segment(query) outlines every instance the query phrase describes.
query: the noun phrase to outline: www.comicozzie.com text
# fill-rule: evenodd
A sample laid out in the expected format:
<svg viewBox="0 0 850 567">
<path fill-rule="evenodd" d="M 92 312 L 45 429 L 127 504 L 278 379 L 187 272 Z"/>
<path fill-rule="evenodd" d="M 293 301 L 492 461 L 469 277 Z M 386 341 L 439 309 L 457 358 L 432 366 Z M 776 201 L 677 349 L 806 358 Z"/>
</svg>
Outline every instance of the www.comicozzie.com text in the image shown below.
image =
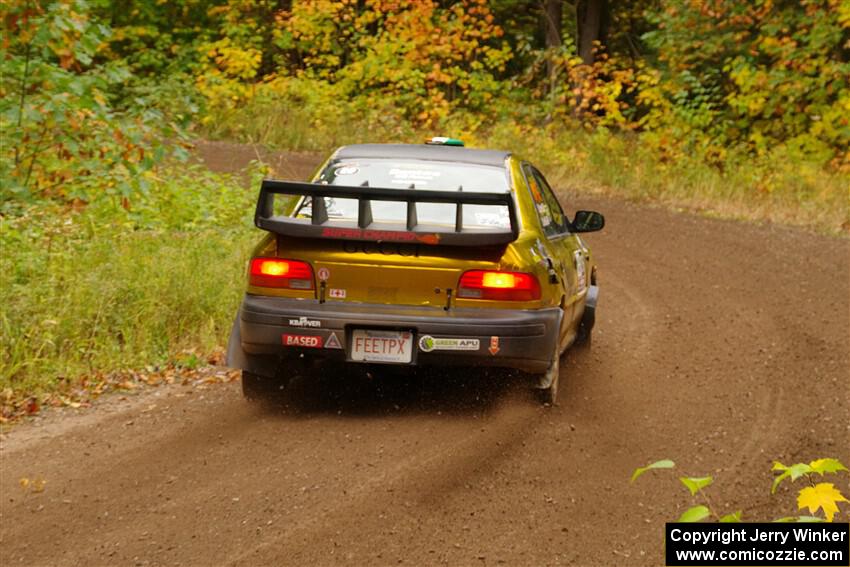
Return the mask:
<svg viewBox="0 0 850 567">
<path fill-rule="evenodd" d="M 848 532 L 824 532 L 807 527 L 795 528 L 790 532 L 783 530 L 768 530 L 761 528 L 753 528 L 741 527 L 730 530 L 718 530 L 707 532 L 693 532 L 675 528 L 670 531 L 670 539 L 674 541 L 683 541 L 696 544 L 705 543 L 721 543 L 725 545 L 734 542 L 776 542 L 785 545 L 792 534 L 796 542 L 843 542 Z"/>
</svg>

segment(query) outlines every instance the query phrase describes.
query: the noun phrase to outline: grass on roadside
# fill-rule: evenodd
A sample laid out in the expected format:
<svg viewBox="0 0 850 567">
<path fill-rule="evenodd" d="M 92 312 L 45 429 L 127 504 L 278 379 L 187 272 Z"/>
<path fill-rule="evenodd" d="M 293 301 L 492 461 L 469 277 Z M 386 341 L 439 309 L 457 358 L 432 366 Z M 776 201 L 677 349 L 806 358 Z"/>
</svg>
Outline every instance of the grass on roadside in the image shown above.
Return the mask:
<svg viewBox="0 0 850 567">
<path fill-rule="evenodd" d="M 255 182 L 248 190 L 233 177 L 212 174 L 199 167 L 152 180 L 153 186 L 148 194 L 135 196 L 126 209 L 120 202 L 102 201 L 78 211 L 46 203 L 5 211 L 0 218 L 0 306 L 0 390 L 6 399 L 72 386 L 76 380 L 93 372 L 103 373 L 166 363 L 186 348 L 205 353 L 225 343 L 244 282 L 244 267 L 254 234 L 250 221 L 256 197 Z"/>
</svg>

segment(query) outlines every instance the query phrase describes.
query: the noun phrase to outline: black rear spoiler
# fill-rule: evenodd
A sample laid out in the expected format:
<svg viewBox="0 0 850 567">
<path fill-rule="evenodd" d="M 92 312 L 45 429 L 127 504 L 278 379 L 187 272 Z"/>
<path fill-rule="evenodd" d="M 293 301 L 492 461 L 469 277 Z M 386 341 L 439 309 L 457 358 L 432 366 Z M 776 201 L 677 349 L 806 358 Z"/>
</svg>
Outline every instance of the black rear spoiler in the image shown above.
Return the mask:
<svg viewBox="0 0 850 567">
<path fill-rule="evenodd" d="M 255 214 L 255 225 L 259 228 L 281 235 L 310 238 L 328 238 L 365 241 L 388 241 L 461 246 L 480 246 L 506 244 L 516 240 L 519 231 L 514 202 L 510 192 L 486 193 L 411 189 L 393 189 L 364 186 L 342 186 L 272 180 L 263 180 Z M 508 209 L 510 228 L 494 227 L 463 227 L 463 205 L 504 206 Z M 416 203 L 447 203 L 457 205 L 453 227 L 418 224 Z M 311 197 L 312 208 L 311 219 L 274 215 L 274 195 L 291 195 Z M 407 206 L 406 223 L 373 222 L 371 201 L 405 202 Z M 356 222 L 329 219 L 324 197 L 358 199 L 358 217 Z"/>
</svg>

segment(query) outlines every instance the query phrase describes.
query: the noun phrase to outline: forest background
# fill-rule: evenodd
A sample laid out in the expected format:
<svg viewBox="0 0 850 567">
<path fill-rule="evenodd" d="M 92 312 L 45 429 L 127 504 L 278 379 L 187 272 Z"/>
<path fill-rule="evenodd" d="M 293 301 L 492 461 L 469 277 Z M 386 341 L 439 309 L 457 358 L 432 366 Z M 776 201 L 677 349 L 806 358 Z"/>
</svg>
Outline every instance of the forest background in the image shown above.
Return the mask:
<svg viewBox="0 0 850 567">
<path fill-rule="evenodd" d="M 0 45 L 0 278 L 0 420 L 32 411 L 45 401 L 76 403 L 128 368 L 194 367 L 216 352 L 225 339 L 240 291 L 257 179 L 270 171 L 261 162 L 239 177 L 215 174 L 188 159 L 194 139 L 220 139 L 261 144 L 280 149 L 322 151 L 353 141 L 418 142 L 435 134 L 463 138 L 470 146 L 506 148 L 530 157 L 566 192 L 607 194 L 720 216 L 779 223 L 845 236 L 850 226 L 850 0 L 676 0 L 299 0 L 7 0 L 0 8 L 3 30 Z"/>
</svg>

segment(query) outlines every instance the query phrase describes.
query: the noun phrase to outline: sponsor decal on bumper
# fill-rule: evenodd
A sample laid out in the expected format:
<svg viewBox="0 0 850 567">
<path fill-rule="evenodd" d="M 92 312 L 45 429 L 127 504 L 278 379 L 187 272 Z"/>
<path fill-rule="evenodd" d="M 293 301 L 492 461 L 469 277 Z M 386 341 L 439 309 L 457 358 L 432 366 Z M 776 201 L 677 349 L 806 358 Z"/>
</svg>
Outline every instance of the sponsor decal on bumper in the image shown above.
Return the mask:
<svg viewBox="0 0 850 567">
<path fill-rule="evenodd" d="M 322 348 L 323 344 L 323 336 L 305 335 L 283 334 L 282 337 L 283 346 L 290 346 L 310 348 Z"/>
<path fill-rule="evenodd" d="M 312 319 L 303 316 L 296 319 L 288 319 L 289 326 L 298 327 L 321 328 L 321 321 Z"/>
<path fill-rule="evenodd" d="M 423 335 L 419 341 L 419 348 L 424 352 L 430 352 L 435 350 L 454 351 L 477 351 L 480 347 L 480 342 L 478 339 L 464 338 L 436 338 L 429 335 Z"/>
<path fill-rule="evenodd" d="M 329 349 L 341 349 L 343 348 L 338 338 L 337 337 L 336 333 L 332 332 L 327 339 L 324 345 L 324 348 Z"/>
<path fill-rule="evenodd" d="M 501 350 L 500 345 L 500 338 L 497 336 L 491 336 L 489 350 L 490 354 L 494 356 Z"/>
</svg>

